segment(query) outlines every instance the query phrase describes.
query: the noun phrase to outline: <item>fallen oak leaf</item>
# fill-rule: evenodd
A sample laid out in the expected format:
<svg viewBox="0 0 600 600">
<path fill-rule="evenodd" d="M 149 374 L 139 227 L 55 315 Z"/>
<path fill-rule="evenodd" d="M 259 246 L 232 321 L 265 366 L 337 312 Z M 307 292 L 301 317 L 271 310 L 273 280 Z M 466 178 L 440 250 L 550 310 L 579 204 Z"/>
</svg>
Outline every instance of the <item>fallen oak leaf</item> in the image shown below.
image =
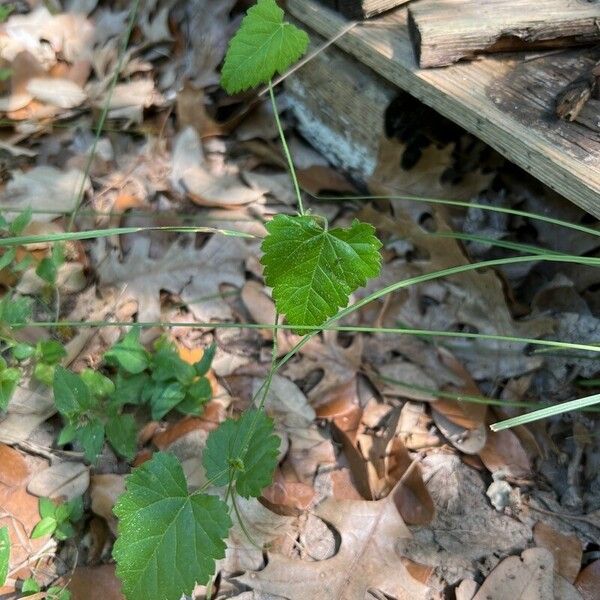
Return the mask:
<svg viewBox="0 0 600 600">
<path fill-rule="evenodd" d="M 536 545 L 545 549 L 552 553 L 554 560 L 554 569 L 556 573 L 572 584 L 580 573 L 583 550 L 581 542 L 576 535 L 566 535 L 556 530 L 543 522 L 538 522 L 533 529 L 533 535 Z"/>
<path fill-rule="evenodd" d="M 412 577 L 396 551 L 396 543 L 401 539 L 411 538 L 411 534 L 399 514 L 395 503 L 397 494 L 397 488 L 389 496 L 376 502 L 351 500 L 337 501 L 330 497 L 315 511 L 315 515 L 336 528 L 342 538 L 338 553 L 327 560 L 306 562 L 272 554 L 266 567 L 261 571 L 247 573 L 235 579 L 259 592 L 284 596 L 290 600 L 363 600 L 369 588 L 375 588 L 399 600 L 417 600 L 426 598 L 429 588 Z"/>
</svg>

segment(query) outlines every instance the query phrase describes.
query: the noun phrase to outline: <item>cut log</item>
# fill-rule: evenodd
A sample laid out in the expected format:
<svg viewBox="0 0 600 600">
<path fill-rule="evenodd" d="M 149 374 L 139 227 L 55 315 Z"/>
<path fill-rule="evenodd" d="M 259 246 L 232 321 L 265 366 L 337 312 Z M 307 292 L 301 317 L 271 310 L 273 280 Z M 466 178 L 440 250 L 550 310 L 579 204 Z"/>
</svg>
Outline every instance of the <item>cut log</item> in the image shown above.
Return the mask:
<svg viewBox="0 0 600 600">
<path fill-rule="evenodd" d="M 592 43 L 600 40 L 600 3 L 591 3 L 586 0 L 545 0 L 541 4 L 527 0 L 422 0 L 409 6 L 409 30 L 421 68 L 445 66 L 464 59 L 471 59 L 482 53 L 487 53 L 533 49 L 561 48 Z"/>
<path fill-rule="evenodd" d="M 406 3 L 410 0 L 320 0 L 321 3 L 334 9 L 351 19 L 366 19 Z"/>
<path fill-rule="evenodd" d="M 558 119 L 555 115 L 557 95 L 574 81 L 589 74 L 600 59 L 600 47 L 571 49 L 566 51 L 545 53 L 540 56 L 510 55 L 485 56 L 480 60 L 460 63 L 440 69 L 418 69 L 407 29 L 407 7 L 400 7 L 368 24 L 347 30 L 348 20 L 312 0 L 288 0 L 288 11 L 306 27 L 329 39 L 346 30 L 345 34 L 337 39 L 336 45 L 387 80 L 478 137 L 507 158 L 585 210 L 600 218 L 600 133 L 580 121 L 573 123 Z M 596 105 L 591 99 L 581 113 L 579 119 Z M 586 119 L 593 123 L 595 116 L 586 114 Z M 545 2 L 540 5 L 540 12 L 545 14 Z"/>
<path fill-rule="evenodd" d="M 367 68 L 350 58 L 338 48 L 330 47 L 294 73 L 286 81 L 287 95 L 297 120 L 298 131 L 309 141 L 334 165 L 351 173 L 354 178 L 364 181 L 370 178 L 375 170 L 380 141 L 384 136 L 385 111 L 397 94 L 394 87 Z M 311 33 L 311 44 L 314 49 L 322 44 L 326 39 Z"/>
</svg>

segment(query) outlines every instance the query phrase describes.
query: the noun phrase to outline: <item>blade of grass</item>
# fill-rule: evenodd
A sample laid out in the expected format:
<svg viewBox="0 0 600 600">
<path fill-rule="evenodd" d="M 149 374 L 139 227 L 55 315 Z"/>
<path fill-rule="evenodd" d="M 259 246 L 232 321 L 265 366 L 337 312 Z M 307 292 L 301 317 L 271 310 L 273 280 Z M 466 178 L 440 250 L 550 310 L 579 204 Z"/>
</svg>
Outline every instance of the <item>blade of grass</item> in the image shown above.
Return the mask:
<svg viewBox="0 0 600 600">
<path fill-rule="evenodd" d="M 538 410 L 522 415 L 491 424 L 490 429 L 496 432 L 537 421 L 546 418 L 562 414 L 566 412 L 578 410 L 596 405 L 600 402 L 600 394 L 595 394 L 587 397 L 581 398 Z"/>
<path fill-rule="evenodd" d="M 481 210 L 501 213 L 524 217 L 531 219 L 540 221 L 578 231 L 587 234 L 600 237 L 600 229 L 596 229 L 539 214 L 521 210 L 487 205 L 474 202 L 470 202 L 432 198 L 425 198 L 407 195 L 399 195 L 349 196 L 342 196 L 338 197 L 328 196 L 318 196 L 312 195 L 313 199 L 330 202 L 341 201 L 367 201 L 388 200 L 427 203 L 437 205 L 453 206 L 464 208 L 476 208 Z"/>
<path fill-rule="evenodd" d="M 35 243 L 82 240 L 86 240 L 109 237 L 117 235 L 125 235 L 150 231 L 166 231 L 182 233 L 218 233 L 228 236 L 247 238 L 254 238 L 255 236 L 251 234 L 239 231 L 208 227 L 162 226 L 136 227 L 113 228 L 75 232 L 64 232 L 52 234 L 42 234 L 11 237 L 0 239 L 0 247 L 18 246 Z"/>
<path fill-rule="evenodd" d="M 76 321 L 36 321 L 28 323 L 28 326 L 40 328 L 68 327 L 77 328 L 114 327 L 127 327 L 132 326 L 144 328 L 185 327 L 204 329 L 254 329 L 301 330 L 307 333 L 317 333 L 321 331 L 333 331 L 353 333 L 374 333 L 400 335 L 410 335 L 420 337 L 436 337 L 460 339 L 475 339 L 542 346 L 553 348 L 577 350 L 600 353 L 600 341 L 597 345 L 520 337 L 466 332 L 459 332 L 402 328 L 393 328 L 358 326 L 293 326 L 284 324 L 252 323 L 216 322 L 193 322 L 163 321 L 141 322 L 107 321 L 88 321 L 84 322 Z"/>
</svg>

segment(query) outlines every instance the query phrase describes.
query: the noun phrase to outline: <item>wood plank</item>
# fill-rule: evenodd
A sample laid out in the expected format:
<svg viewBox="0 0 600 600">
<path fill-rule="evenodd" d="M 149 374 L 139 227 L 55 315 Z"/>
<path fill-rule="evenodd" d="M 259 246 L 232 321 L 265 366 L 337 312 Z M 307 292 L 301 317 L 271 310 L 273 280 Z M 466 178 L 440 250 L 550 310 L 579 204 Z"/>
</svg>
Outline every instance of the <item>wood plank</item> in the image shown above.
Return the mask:
<svg viewBox="0 0 600 600">
<path fill-rule="evenodd" d="M 379 14 L 406 3 L 410 0 L 318 0 L 323 4 L 332 8 L 338 11 L 350 19 L 365 19 Z"/>
<path fill-rule="evenodd" d="M 581 0 L 544 0 L 543 8 L 537 3 L 530 0 L 421 0 L 409 6 L 408 15 L 409 29 L 421 68 L 436 67 L 452 64 L 462 59 L 471 59 L 484 52 L 516 51 L 526 49 L 559 48 L 589 44 L 600 40 L 600 4 Z"/>
<path fill-rule="evenodd" d="M 547 54 L 525 60 L 522 54 L 487 58 L 470 63 L 460 63 L 440 69 L 419 70 L 409 38 L 406 7 L 394 10 L 375 20 L 356 26 L 336 42 L 338 46 L 387 79 L 486 142 L 506 157 L 573 202 L 600 218 L 600 134 L 578 124 L 561 121 L 554 114 L 556 96 L 572 81 L 589 71 L 600 58 L 600 48 Z M 288 0 L 288 8 L 293 16 L 326 38 L 332 37 L 348 24 L 346 19 L 310 0 Z"/>
</svg>

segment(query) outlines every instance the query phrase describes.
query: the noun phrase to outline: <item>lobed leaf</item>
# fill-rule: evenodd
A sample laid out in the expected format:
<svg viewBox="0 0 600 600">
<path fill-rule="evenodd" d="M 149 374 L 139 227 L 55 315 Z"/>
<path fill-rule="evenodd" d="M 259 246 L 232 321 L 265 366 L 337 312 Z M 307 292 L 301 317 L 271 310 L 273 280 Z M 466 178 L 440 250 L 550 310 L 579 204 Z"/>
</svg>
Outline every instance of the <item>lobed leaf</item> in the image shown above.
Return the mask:
<svg viewBox="0 0 600 600">
<path fill-rule="evenodd" d="M 196 583 L 205 584 L 214 573 L 215 561 L 225 556 L 225 543 L 231 523 L 227 505 L 215 496 L 204 494 L 189 494 L 181 465 L 174 456 L 166 453 L 156 453 L 152 459 L 134 470 L 127 479 L 126 490 L 115 505 L 114 512 L 119 519 L 118 531 L 119 535 L 113 549 L 113 555 L 117 563 L 117 573 L 123 584 L 124 593 L 128 600 L 179 600 L 183 594 L 191 594 Z"/>
<path fill-rule="evenodd" d="M 323 324 L 326 319 L 335 315 L 339 308 L 347 305 L 351 293 L 359 287 L 364 286 L 368 279 L 378 276 L 381 267 L 380 242 L 375 235 L 375 228 L 371 225 L 354 220 L 350 228 L 337 228 L 329 230 L 321 226 L 314 217 L 278 215 L 265 225 L 269 234 L 262 243 L 264 272 L 267 285 L 273 288 L 273 296 L 278 311 L 286 316 L 290 325 L 315 326 Z"/>
<path fill-rule="evenodd" d="M 269 81 L 277 73 L 282 73 L 298 60 L 306 51 L 309 41 L 307 33 L 284 21 L 284 12 L 274 0 L 258 0 L 257 4 L 249 9 L 239 29 L 230 42 L 222 71 L 221 84 L 228 93 L 233 94 Z"/>
<path fill-rule="evenodd" d="M 272 482 L 273 471 L 277 465 L 280 440 L 273 432 L 273 421 L 263 411 L 252 410 L 244 412 L 238 419 L 227 419 L 215 430 L 209 434 L 203 456 L 203 463 L 208 478 L 218 487 L 234 483 L 236 491 L 245 498 L 260 496 L 262 490 Z"/>
</svg>

